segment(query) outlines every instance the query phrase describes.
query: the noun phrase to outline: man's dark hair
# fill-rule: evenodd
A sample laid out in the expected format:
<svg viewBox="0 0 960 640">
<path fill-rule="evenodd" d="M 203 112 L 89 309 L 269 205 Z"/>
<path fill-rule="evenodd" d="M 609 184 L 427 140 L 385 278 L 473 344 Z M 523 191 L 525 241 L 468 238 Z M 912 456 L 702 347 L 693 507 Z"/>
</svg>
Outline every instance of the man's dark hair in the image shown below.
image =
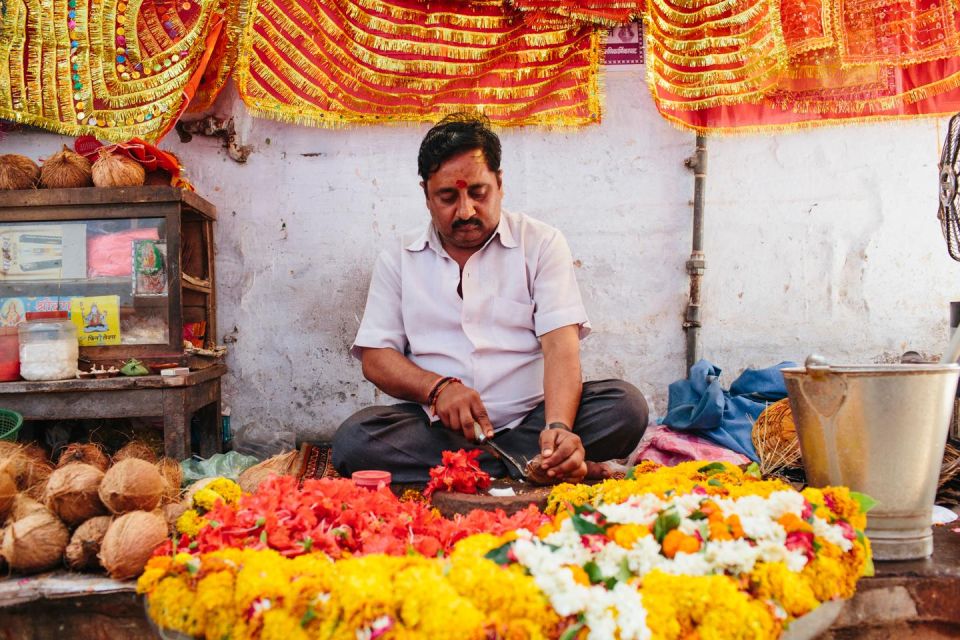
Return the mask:
<svg viewBox="0 0 960 640">
<path fill-rule="evenodd" d="M 451 158 L 465 152 L 481 148 L 488 168 L 495 173 L 499 172 L 501 159 L 501 145 L 498 136 L 491 130 L 489 119 L 481 114 L 459 112 L 448 115 L 432 127 L 425 136 L 421 144 L 418 156 L 418 173 L 425 181 L 438 170 L 442 164 Z"/>
</svg>

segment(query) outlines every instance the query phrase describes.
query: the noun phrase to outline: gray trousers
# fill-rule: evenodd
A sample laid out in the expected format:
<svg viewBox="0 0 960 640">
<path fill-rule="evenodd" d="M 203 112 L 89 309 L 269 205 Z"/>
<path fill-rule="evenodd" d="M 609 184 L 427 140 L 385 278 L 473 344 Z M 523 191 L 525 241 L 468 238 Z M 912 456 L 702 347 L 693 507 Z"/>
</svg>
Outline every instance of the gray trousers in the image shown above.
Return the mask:
<svg viewBox="0 0 960 640">
<path fill-rule="evenodd" d="M 407 402 L 393 405 L 368 407 L 349 417 L 338 429 L 333 440 L 333 463 L 338 473 L 347 478 L 357 470 L 374 469 L 390 471 L 395 483 L 425 483 L 429 481 L 429 469 L 440 464 L 443 451 L 475 448 L 462 435 L 437 423 L 431 427 L 429 417 L 419 404 Z M 620 380 L 611 379 L 584 383 L 574 430 L 583 442 L 587 460 L 598 462 L 627 457 L 641 439 L 648 421 L 648 406 L 641 392 L 631 384 Z M 498 432 L 495 441 L 522 464 L 540 453 L 539 436 L 544 426 L 544 404 L 542 401 L 519 425 L 510 430 Z M 481 468 L 494 477 L 505 477 L 514 471 L 484 451 L 479 458 Z"/>
</svg>

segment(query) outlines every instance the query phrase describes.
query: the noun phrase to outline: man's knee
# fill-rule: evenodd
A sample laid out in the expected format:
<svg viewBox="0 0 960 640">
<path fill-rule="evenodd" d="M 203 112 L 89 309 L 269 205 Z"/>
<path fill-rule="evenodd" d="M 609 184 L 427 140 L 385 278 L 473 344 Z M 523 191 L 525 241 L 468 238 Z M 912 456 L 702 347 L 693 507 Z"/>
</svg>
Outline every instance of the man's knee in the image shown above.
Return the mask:
<svg viewBox="0 0 960 640">
<path fill-rule="evenodd" d="M 649 409 L 647 401 L 641 391 L 631 383 L 617 379 L 608 379 L 595 383 L 601 392 L 605 405 L 605 409 L 611 417 L 616 417 L 618 423 L 626 427 L 631 427 L 639 429 L 641 433 L 646 428 L 649 418 Z"/>
<path fill-rule="evenodd" d="M 367 447 L 370 437 L 368 426 L 379 414 L 379 410 L 384 407 L 366 407 L 350 416 L 337 428 L 332 441 L 332 462 L 339 473 L 349 472 L 355 468 L 355 463 L 361 454 Z"/>
</svg>

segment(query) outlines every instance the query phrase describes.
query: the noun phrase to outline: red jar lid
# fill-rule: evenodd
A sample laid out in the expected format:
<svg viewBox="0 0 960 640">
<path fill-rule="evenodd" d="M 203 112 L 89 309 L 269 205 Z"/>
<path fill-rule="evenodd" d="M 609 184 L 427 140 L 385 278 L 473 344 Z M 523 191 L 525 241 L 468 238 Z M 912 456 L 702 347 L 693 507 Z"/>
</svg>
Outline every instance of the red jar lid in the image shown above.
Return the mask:
<svg viewBox="0 0 960 640">
<path fill-rule="evenodd" d="M 42 319 L 66 319 L 69 315 L 67 311 L 46 311 L 38 312 L 27 312 L 25 315 L 27 321 Z"/>
<path fill-rule="evenodd" d="M 377 488 L 382 484 L 387 486 L 391 483 L 392 477 L 391 473 L 387 471 L 375 470 L 365 470 L 355 472 L 350 476 L 357 486 L 361 486 L 369 488 Z"/>
</svg>

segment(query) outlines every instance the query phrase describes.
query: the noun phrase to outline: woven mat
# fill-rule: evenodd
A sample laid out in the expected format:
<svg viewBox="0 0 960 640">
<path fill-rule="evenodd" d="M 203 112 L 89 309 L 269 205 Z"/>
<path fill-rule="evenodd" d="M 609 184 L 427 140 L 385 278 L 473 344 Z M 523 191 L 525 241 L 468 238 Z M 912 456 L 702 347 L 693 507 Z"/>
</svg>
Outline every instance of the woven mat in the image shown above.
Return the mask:
<svg viewBox="0 0 960 640">
<path fill-rule="evenodd" d="M 302 485 L 306 479 L 337 478 L 341 477 L 334 468 L 332 461 L 332 449 L 330 445 L 302 443 L 298 457 L 300 464 L 297 476 L 298 484 Z"/>
</svg>

